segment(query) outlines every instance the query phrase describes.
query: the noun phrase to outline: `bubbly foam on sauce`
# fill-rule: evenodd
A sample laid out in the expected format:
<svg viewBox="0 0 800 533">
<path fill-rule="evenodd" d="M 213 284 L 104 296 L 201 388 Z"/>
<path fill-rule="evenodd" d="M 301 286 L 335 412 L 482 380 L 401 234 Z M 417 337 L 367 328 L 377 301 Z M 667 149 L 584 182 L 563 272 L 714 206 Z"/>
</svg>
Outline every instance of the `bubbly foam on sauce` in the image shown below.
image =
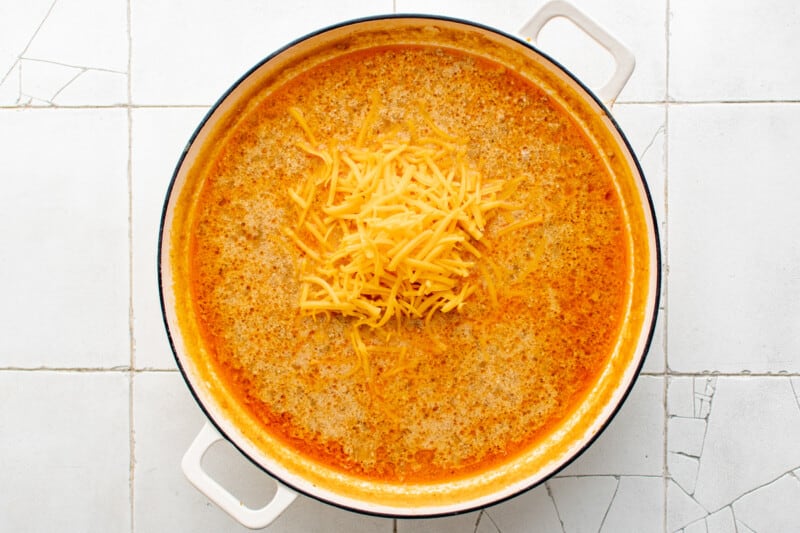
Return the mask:
<svg viewBox="0 0 800 533">
<path fill-rule="evenodd" d="M 208 171 L 197 206 L 191 251 L 191 287 L 206 344 L 229 386 L 270 433 L 325 464 L 369 479 L 436 480 L 484 469 L 532 445 L 573 409 L 606 361 L 620 327 L 628 263 L 620 201 L 599 157 L 571 119 L 537 87 L 498 64 L 460 52 L 429 46 L 391 46 L 350 53 L 309 70 L 268 96 L 237 125 Z M 368 95 L 377 86 L 382 105 L 366 135 L 372 139 L 407 118 L 421 101 L 436 126 L 465 140 L 465 156 L 487 181 L 508 182 L 522 175 L 511 200 L 522 208 L 504 211 L 485 223 L 481 253 L 463 279 L 475 289 L 458 313 L 437 313 L 428 322 L 418 318 L 360 331 L 369 350 L 370 377 L 366 376 L 348 334 L 358 317 L 301 315 L 298 304 L 301 286 L 298 275 L 303 252 L 282 229 L 296 223 L 297 205 L 288 193 L 319 167 L 320 159 L 296 147 L 307 139 L 289 109 L 300 108 L 319 139 L 353 146 L 371 107 Z"/>
</svg>

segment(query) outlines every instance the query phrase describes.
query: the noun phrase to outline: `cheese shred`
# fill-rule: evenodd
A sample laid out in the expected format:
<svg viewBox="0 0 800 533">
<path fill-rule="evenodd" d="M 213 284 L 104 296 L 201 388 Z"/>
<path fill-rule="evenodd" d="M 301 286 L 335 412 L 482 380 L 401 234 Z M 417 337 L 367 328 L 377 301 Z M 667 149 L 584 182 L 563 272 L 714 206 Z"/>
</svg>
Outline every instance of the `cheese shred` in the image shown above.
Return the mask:
<svg viewBox="0 0 800 533">
<path fill-rule="evenodd" d="M 304 255 L 299 271 L 301 312 L 309 315 L 336 313 L 357 319 L 349 338 L 368 381 L 375 370 L 369 367 L 368 346 L 358 328 L 380 328 L 394 317 L 399 321 L 410 318 L 423 319 L 427 325 L 434 314 L 461 310 L 477 287 L 468 277 L 481 253 L 479 246 L 488 222 L 500 211 L 518 208 L 507 200 L 521 180 L 487 181 L 467 160 L 467 141 L 441 129 L 421 105 L 417 111 L 418 120 L 405 120 L 405 132 L 397 127 L 379 135 L 369 135 L 379 117 L 379 99 L 372 95 L 370 108 L 352 146 L 330 141 L 327 145 L 319 143 L 299 107 L 289 111 L 306 136 L 296 147 L 320 161 L 288 194 L 297 209 L 296 225 L 282 230 Z M 534 223 L 528 220 L 506 227 L 507 232 Z M 497 300 L 492 286 L 492 301 Z"/>
</svg>

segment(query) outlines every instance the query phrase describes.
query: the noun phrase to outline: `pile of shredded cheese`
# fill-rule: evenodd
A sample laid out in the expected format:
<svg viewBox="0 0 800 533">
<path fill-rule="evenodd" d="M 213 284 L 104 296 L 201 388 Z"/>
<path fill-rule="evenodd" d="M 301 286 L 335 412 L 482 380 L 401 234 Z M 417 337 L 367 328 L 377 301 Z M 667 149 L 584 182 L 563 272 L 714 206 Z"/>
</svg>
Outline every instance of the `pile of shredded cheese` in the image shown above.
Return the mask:
<svg viewBox="0 0 800 533">
<path fill-rule="evenodd" d="M 466 279 L 481 251 L 476 244 L 482 239 L 487 222 L 498 210 L 519 208 L 507 200 L 520 180 L 484 182 L 480 173 L 467 163 L 467 142 L 440 129 L 421 106 L 422 125 L 409 121 L 368 141 L 367 134 L 377 118 L 378 106 L 375 100 L 353 146 L 319 143 L 299 108 L 289 110 L 305 133 L 306 140 L 297 146 L 320 161 L 313 172 L 288 193 L 297 208 L 296 224 L 283 230 L 302 252 L 299 271 L 300 289 L 299 308 L 304 314 L 334 313 L 357 318 L 350 340 L 358 354 L 367 351 L 357 326 L 379 328 L 394 319 L 417 318 L 429 322 L 434 313 L 460 310 L 476 287 Z"/>
</svg>

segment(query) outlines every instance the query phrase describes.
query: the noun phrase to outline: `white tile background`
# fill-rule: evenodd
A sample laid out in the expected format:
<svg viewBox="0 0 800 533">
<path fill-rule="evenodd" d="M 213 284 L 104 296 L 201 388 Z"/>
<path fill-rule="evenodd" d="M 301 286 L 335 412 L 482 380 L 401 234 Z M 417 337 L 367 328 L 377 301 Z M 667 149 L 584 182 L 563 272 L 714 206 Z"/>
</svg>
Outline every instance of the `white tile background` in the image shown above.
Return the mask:
<svg viewBox="0 0 800 533">
<path fill-rule="evenodd" d="M 161 202 L 176 159 L 199 119 L 228 85 L 267 53 L 310 30 L 351 17 L 394 12 L 425 12 L 469 18 L 514 33 L 543 2 L 457 0 L 162 2 L 151 0 L 0 0 L 0 288 L 0 531 L 198 532 L 245 531 L 184 481 L 178 461 L 204 421 L 175 368 L 163 331 L 155 286 L 155 245 Z M 628 532 L 771 532 L 800 531 L 800 179 L 800 39 L 800 5 L 792 1 L 573 0 L 635 52 L 638 66 L 613 111 L 639 156 L 654 197 L 664 244 L 666 283 L 657 333 L 643 375 L 614 423 L 584 455 L 545 485 L 491 508 L 451 518 L 399 521 L 356 515 L 301 497 L 269 530 L 285 532 Z M 609 59 L 566 22 L 555 21 L 542 32 L 539 45 L 595 87 L 612 71 Z M 274 489 L 269 479 L 223 444 L 212 450 L 209 467 L 246 502 L 263 502 Z"/>
</svg>

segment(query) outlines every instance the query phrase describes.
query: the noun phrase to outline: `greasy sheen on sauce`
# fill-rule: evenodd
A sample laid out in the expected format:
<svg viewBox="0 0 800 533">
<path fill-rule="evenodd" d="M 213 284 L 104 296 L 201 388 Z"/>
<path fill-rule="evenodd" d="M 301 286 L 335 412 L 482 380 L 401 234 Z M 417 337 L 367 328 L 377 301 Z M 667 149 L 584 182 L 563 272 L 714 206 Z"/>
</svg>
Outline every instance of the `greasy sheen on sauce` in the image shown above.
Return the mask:
<svg viewBox="0 0 800 533">
<path fill-rule="evenodd" d="M 531 447 L 573 411 L 606 363 L 620 332 L 630 268 L 622 206 L 613 181 L 596 150 L 566 112 L 537 86 L 498 63 L 460 51 L 431 45 L 390 45 L 345 53 L 297 75 L 260 100 L 236 124 L 208 166 L 194 207 L 189 262 L 189 285 L 205 348 L 230 392 L 271 435 L 328 467 L 367 479 L 426 482 L 462 476 L 499 464 Z M 475 288 L 459 311 L 432 314 L 430 321 L 411 319 L 359 330 L 369 351 L 369 372 L 365 372 L 348 336 L 355 319 L 338 315 L 311 317 L 299 313 L 298 264 L 304 254 L 281 229 L 293 224 L 297 208 L 287 193 L 321 162 L 296 146 L 307 138 L 288 110 L 299 108 L 319 142 L 353 145 L 370 108 L 370 94 L 378 90 L 381 109 L 368 134 L 376 136 L 424 108 L 439 129 L 467 140 L 467 158 L 487 182 L 525 177 L 515 188 L 513 201 L 524 207 L 490 219 L 480 243 L 482 254 L 465 279 Z M 540 216 L 542 222 L 505 232 L 501 229 L 516 220 Z"/>
</svg>

